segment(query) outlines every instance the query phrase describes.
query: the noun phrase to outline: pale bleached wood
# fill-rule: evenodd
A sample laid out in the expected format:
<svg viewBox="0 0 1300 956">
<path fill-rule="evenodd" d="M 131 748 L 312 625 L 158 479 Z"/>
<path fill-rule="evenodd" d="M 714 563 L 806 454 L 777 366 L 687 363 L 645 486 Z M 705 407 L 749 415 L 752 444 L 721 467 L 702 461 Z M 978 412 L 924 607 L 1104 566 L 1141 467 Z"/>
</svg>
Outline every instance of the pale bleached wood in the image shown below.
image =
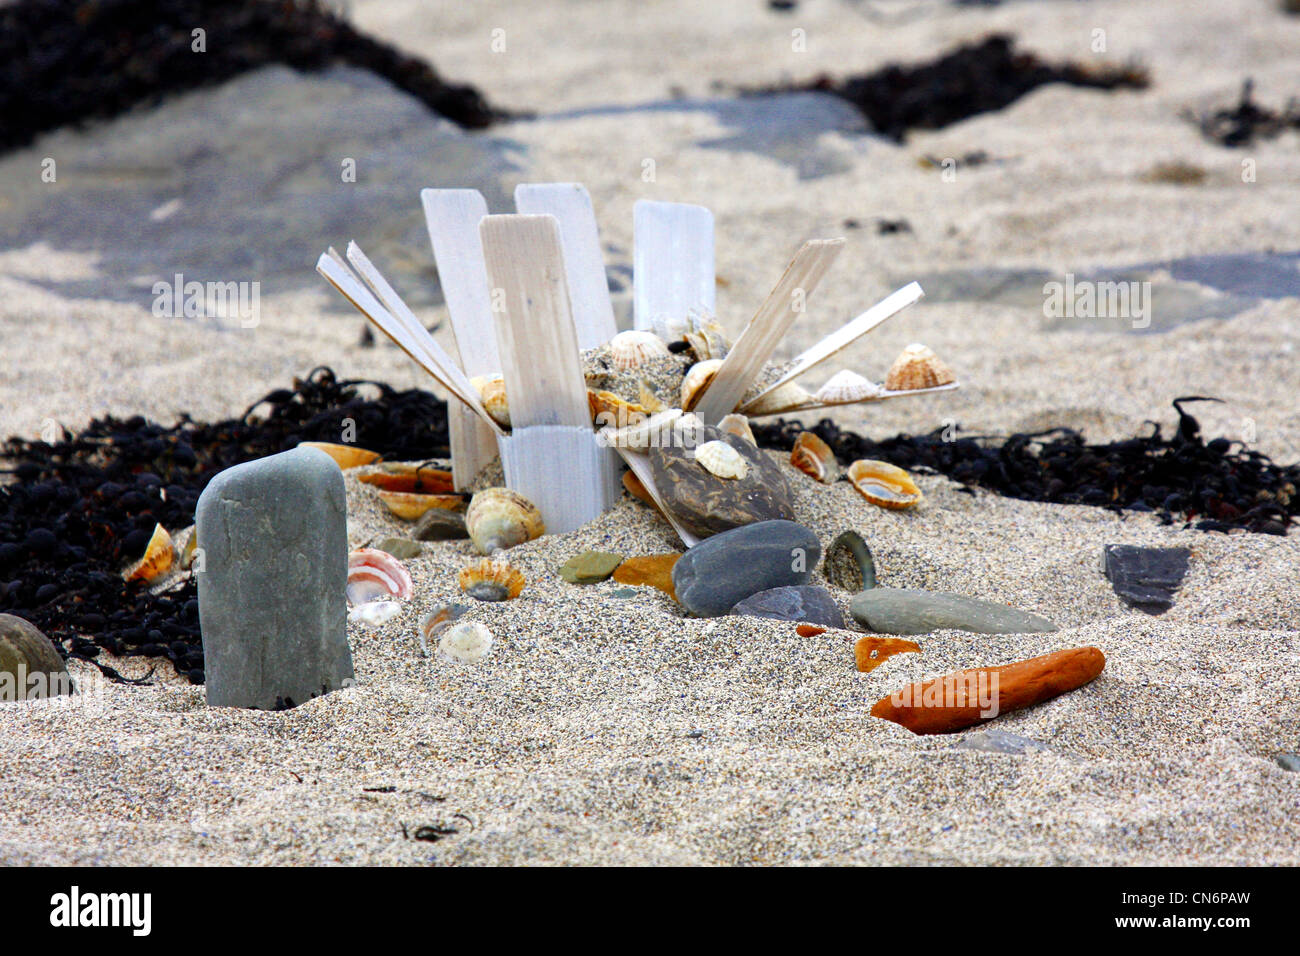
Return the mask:
<svg viewBox="0 0 1300 956">
<path fill-rule="evenodd" d="M 501 460 L 507 486 L 532 502 L 541 512 L 548 533 L 567 533 L 598 517 L 614 504 L 622 490 L 619 478 L 621 471 L 617 454 L 597 442 L 590 426 L 535 425 L 511 430 L 511 434 L 500 439 Z"/>
<path fill-rule="evenodd" d="M 585 187 L 576 183 L 517 184 L 514 195 L 518 213 L 529 215 L 551 215 L 557 220 L 570 300 L 570 305 L 579 349 L 591 349 L 607 342 L 617 331 L 593 204 Z"/>
<path fill-rule="evenodd" d="M 448 413 L 450 451 L 452 459 L 453 484 L 456 491 L 467 491 L 475 477 L 498 456 L 496 433 L 467 406 L 459 402 L 449 402 L 447 407 Z"/>
<path fill-rule="evenodd" d="M 799 304 L 805 304 L 845 244 L 843 239 L 807 241 L 793 259 L 780 280 L 741 334 L 696 406 L 695 413 L 708 424 L 714 424 L 735 408 L 800 313 Z"/>
<path fill-rule="evenodd" d="M 673 516 L 671 510 L 665 506 L 653 479 L 653 472 L 647 452 L 614 446 L 625 463 L 654 499 L 662 515 L 667 519 L 683 542 L 689 548 L 695 546 L 701 539 L 681 526 Z"/>
<path fill-rule="evenodd" d="M 798 412 L 800 413 L 831 408 L 840 408 L 860 404 L 868 404 L 901 398 L 925 395 L 955 390 L 960 387 L 959 381 L 935 387 L 901 391 L 884 391 L 878 395 L 870 396 L 851 402 L 826 403 L 813 401 L 787 408 L 778 408 L 758 413 L 741 411 L 751 418 L 769 417 L 774 415 Z"/>
<path fill-rule="evenodd" d="M 493 325 L 487 275 L 478 223 L 488 214 L 487 202 L 477 189 L 423 189 L 420 194 L 439 278 L 461 360 L 461 368 L 471 377 L 495 374 L 501 369 Z"/>
<path fill-rule="evenodd" d="M 489 215 L 481 221 L 480 228 L 490 289 L 502 308 L 494 314 L 498 348 L 511 415 L 512 430 L 538 425 L 592 426 L 568 294 L 559 227 L 555 217 L 547 215 Z"/>
<path fill-rule="evenodd" d="M 924 294 L 919 284 L 914 282 L 896 291 L 805 351 L 795 359 L 791 369 L 748 402 L 745 407 L 750 406 L 772 391 L 800 377 L 822 362 L 830 358 L 904 308 L 918 301 Z"/>
<path fill-rule="evenodd" d="M 713 214 L 707 207 L 690 204 L 640 200 L 634 206 L 634 326 L 668 338 L 668 321 L 687 321 L 690 314 L 715 313 L 716 286 Z"/>
</svg>

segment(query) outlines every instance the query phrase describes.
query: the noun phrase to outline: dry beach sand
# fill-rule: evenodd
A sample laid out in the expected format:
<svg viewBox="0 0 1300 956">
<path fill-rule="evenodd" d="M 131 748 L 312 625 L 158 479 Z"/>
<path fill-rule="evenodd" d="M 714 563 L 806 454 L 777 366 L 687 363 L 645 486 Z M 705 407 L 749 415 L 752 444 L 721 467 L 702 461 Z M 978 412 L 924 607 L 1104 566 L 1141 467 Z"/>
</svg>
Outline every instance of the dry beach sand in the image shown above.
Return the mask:
<svg viewBox="0 0 1300 956">
<path fill-rule="evenodd" d="M 923 340 L 947 360 L 965 384 L 957 393 L 843 411 L 838 422 L 877 437 L 955 422 L 977 434 L 1068 424 L 1098 441 L 1132 436 L 1150 419 L 1173 429 L 1173 397 L 1209 393 L 1226 403 L 1196 407 L 1207 436 L 1255 434 L 1255 447 L 1286 463 L 1300 457 L 1300 299 L 1196 285 L 1154 268 L 1153 332 L 1136 335 L 1122 317 L 1053 326 L 1038 296 L 961 300 L 951 277 L 989 269 L 1080 273 L 1208 255 L 1300 249 L 1294 199 L 1300 176 L 1296 134 L 1237 151 L 1207 143 L 1178 111 L 1233 102 L 1245 74 L 1273 107 L 1300 88 L 1300 19 L 1280 16 L 1274 3 L 1009 3 L 988 11 L 919 3 L 920 17 L 874 22 L 857 3 L 818 3 L 781 17 L 757 3 L 572 4 L 562 17 L 540 5 L 485 2 L 433 13 L 422 3 L 357 2 L 357 25 L 413 51 L 507 107 L 543 112 L 469 137 L 370 77 L 345 69 L 307 77 L 271 68 L 84 131 L 60 131 L 0 160 L 0 434 L 35 435 L 48 418 L 75 427 L 102 413 L 226 417 L 317 364 L 403 386 L 428 384 L 395 348 L 356 349 L 360 322 L 310 270 L 321 249 L 355 238 L 430 323 L 445 317 L 420 219 L 419 187 L 475 184 L 500 212 L 516 181 L 578 180 L 592 191 L 614 276 L 631 264 L 631 205 L 638 197 L 703 202 L 716 211 L 720 319 L 735 334 L 804 238 L 845 234 L 850 242 L 779 357 L 787 358 L 905 281 L 919 277 L 931 295 L 845 354 L 843 363 L 878 379 L 903 344 Z M 1055 634 L 998 636 L 939 631 L 867 675 L 854 670 L 850 630 L 803 639 L 791 624 L 746 618 L 690 620 L 658 590 L 565 584 L 554 569 L 584 548 L 644 555 L 678 548 L 669 527 L 631 499 L 587 527 L 512 550 L 530 583 L 519 600 L 471 609 L 496 635 L 489 658 L 474 666 L 419 653 L 414 627 L 427 610 L 459 597 L 454 576 L 471 558 L 468 542 L 431 544 L 411 563 L 417 597 L 378 631 L 349 626 L 359 684 L 281 714 L 208 709 L 200 689 L 158 671 L 151 686 L 103 685 L 89 665 L 69 665 L 94 698 L 0 705 L 0 861 L 11 863 L 232 864 L 890 863 L 1297 864 L 1300 860 L 1300 778 L 1272 760 L 1300 746 L 1300 537 L 1184 532 L 1143 516 L 962 494 L 946 478 L 920 477 L 927 502 L 902 515 L 873 509 L 844 482 L 826 490 L 791 470 L 799 517 L 827 545 L 842 529 L 857 528 L 874 549 L 883 585 L 951 590 L 1036 611 L 1062 626 Z M 1086 59 L 1092 28 L 1107 29 L 1109 62 L 1138 57 L 1153 73 L 1151 90 L 1111 94 L 1048 86 L 1002 110 L 896 144 L 863 134 L 855 112 L 827 96 L 736 102 L 710 88 L 871 70 L 891 60 L 917 60 L 999 28 L 1044 57 Z M 1092 643 L 1107 653 L 1106 672 L 1083 689 L 991 725 L 1047 745 L 1023 756 L 953 749 L 962 736 L 921 738 L 868 714 L 874 701 L 911 680 Z M 1191 569 L 1174 608 L 1158 619 L 1124 607 L 1098 570 L 1104 543 L 1191 547 Z M 260 325 L 152 317 L 150 285 L 179 271 L 201 278 L 263 278 Z M 409 531 L 349 477 L 349 535 L 354 545 Z M 917 160 L 979 151 L 996 160 L 945 181 Z M 1202 185 L 1148 182 L 1143 173 L 1172 160 L 1204 168 Z M 338 184 L 339 157 L 358 158 L 359 183 Z M 879 217 L 908 219 L 912 232 L 877 235 Z M 59 183 L 39 184 L 44 156 L 59 159 Z M 1231 317 L 1182 321 L 1231 299 Z M 494 26 L 507 29 L 507 53 L 487 52 Z M 807 30 L 809 53 L 789 52 L 792 28 Z M 151 666 L 134 658 L 112 663 L 134 677 Z M 1241 182 L 1244 158 L 1256 161 L 1257 182 Z M 656 159 L 656 182 L 642 181 L 643 159 Z M 180 212 L 149 216 L 175 198 Z"/>
</svg>

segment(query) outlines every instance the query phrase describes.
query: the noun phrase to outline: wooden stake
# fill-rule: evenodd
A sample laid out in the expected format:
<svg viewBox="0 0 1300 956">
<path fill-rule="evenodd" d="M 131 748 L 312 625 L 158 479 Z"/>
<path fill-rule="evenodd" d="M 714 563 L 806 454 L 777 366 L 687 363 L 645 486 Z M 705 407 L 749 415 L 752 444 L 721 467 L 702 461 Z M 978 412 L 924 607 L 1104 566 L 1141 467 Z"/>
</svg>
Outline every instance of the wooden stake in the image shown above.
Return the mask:
<svg viewBox="0 0 1300 956">
<path fill-rule="evenodd" d="M 663 338 L 669 338 L 668 322 L 693 324 L 688 316 L 702 312 L 715 313 L 716 285 L 713 213 L 705 207 L 687 204 L 639 200 L 634 204 L 634 323 L 636 328 L 651 331 Z"/>
</svg>

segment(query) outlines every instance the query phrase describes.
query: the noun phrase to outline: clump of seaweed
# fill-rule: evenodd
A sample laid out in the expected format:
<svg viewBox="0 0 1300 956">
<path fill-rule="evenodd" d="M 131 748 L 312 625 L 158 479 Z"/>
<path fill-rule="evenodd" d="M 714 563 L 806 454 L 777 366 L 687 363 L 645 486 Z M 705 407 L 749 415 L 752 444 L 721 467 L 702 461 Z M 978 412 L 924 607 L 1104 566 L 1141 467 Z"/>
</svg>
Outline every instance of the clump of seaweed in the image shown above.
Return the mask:
<svg viewBox="0 0 1300 956">
<path fill-rule="evenodd" d="M 1261 139 L 1275 138 L 1287 129 L 1300 129 L 1300 105 L 1294 98 L 1290 99 L 1281 113 L 1259 105 L 1253 100 L 1253 80 L 1247 78 L 1243 82 L 1238 102 L 1235 107 L 1207 111 L 1198 115 L 1187 111 L 1183 116 L 1196 124 L 1207 139 L 1226 147 L 1246 147 Z"/>
</svg>

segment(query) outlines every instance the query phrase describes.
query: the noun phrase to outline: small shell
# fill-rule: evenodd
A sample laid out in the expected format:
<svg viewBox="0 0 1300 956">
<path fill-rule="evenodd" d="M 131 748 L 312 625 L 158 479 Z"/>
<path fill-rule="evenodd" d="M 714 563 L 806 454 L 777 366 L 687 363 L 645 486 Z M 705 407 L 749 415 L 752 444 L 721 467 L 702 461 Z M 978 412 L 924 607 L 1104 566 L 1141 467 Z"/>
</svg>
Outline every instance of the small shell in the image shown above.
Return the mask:
<svg viewBox="0 0 1300 956">
<path fill-rule="evenodd" d="M 378 628 L 401 612 L 401 605 L 393 601 L 373 600 L 350 608 L 348 612 L 348 620 L 373 628 Z"/>
<path fill-rule="evenodd" d="M 347 597 L 352 605 L 363 605 L 384 597 L 393 597 L 399 600 L 410 599 L 412 592 L 412 582 L 408 572 L 399 560 L 386 552 L 377 549 L 363 548 L 349 553 L 348 564 Z"/>
<path fill-rule="evenodd" d="M 742 406 L 744 413 L 751 417 L 755 417 L 781 413 L 795 410 L 812 402 L 812 395 L 794 381 L 780 387 L 756 400 Z"/>
<path fill-rule="evenodd" d="M 620 371 L 630 370 L 656 358 L 667 356 L 669 352 L 666 343 L 652 332 L 640 330 L 630 330 L 616 334 L 609 342 L 611 364 Z"/>
<path fill-rule="evenodd" d="M 453 481 L 451 472 L 429 466 L 405 463 L 387 463 L 380 466 L 378 470 L 357 476 L 359 481 L 385 490 L 392 491 L 432 494 L 446 494 L 454 492 Z"/>
<path fill-rule="evenodd" d="M 719 430 L 725 433 L 733 434 L 744 439 L 752 445 L 757 446 L 757 442 L 750 426 L 748 418 L 743 414 L 733 412 L 723 417 L 718 424 Z"/>
<path fill-rule="evenodd" d="M 935 387 L 952 383 L 956 380 L 953 372 L 927 347 L 918 343 L 913 343 L 905 348 L 890 368 L 884 383 L 886 389 L 890 391 L 906 391 Z"/>
<path fill-rule="evenodd" d="M 464 505 L 464 498 L 456 494 L 421 494 L 410 492 L 380 490 L 376 494 L 390 512 L 398 518 L 409 521 L 417 520 L 428 511 L 435 508 L 458 510 Z"/>
<path fill-rule="evenodd" d="M 702 361 L 725 358 L 731 347 L 720 324 L 714 318 L 708 317 L 697 322 L 695 329 L 686 331 L 683 336 L 690 345 L 698 360 Z"/>
<path fill-rule="evenodd" d="M 311 441 L 304 441 L 299 443 L 298 447 L 310 447 L 326 453 L 339 465 L 340 469 L 347 469 L 364 465 L 372 464 L 380 460 L 381 456 L 377 453 L 351 445 Z"/>
<path fill-rule="evenodd" d="M 639 393 L 638 402 L 647 412 L 655 413 L 668 410 L 668 406 L 659 398 L 648 383 L 643 378 L 639 383 Z"/>
<path fill-rule="evenodd" d="M 515 598 L 522 590 L 526 582 L 522 573 L 502 559 L 485 558 L 463 569 L 458 576 L 458 583 L 463 592 L 479 601 L 501 601 Z"/>
<path fill-rule="evenodd" d="M 814 395 L 814 400 L 822 404 L 831 405 L 854 403 L 868 399 L 882 397 L 883 389 L 861 376 L 849 370 L 842 370 L 831 377 Z"/>
<path fill-rule="evenodd" d="M 539 537 L 545 533 L 545 524 L 536 506 L 523 496 L 506 488 L 497 487 L 481 490 L 474 495 L 466 512 L 466 527 L 477 550 L 485 555 L 499 549 L 507 549 Z"/>
<path fill-rule="evenodd" d="M 469 609 L 467 605 L 457 604 L 448 604 L 436 609 L 425 616 L 421 622 L 417 633 L 424 656 L 429 654 L 428 643 L 435 639 L 440 633 L 453 624 Z"/>
<path fill-rule="evenodd" d="M 169 534 L 160 523 L 156 525 L 142 558 L 128 567 L 123 573 L 123 579 L 128 582 L 138 580 L 148 582 L 157 579 L 171 569 L 175 554 L 173 542 Z"/>
<path fill-rule="evenodd" d="M 822 483 L 831 484 L 840 478 L 840 470 L 833 451 L 819 436 L 812 432 L 805 431 L 800 433 L 792 450 L 790 461 L 797 468 Z"/>
<path fill-rule="evenodd" d="M 467 621 L 456 624 L 446 631 L 439 643 L 439 649 L 448 656 L 465 663 L 473 663 L 484 659 L 490 651 L 493 641 L 493 634 L 485 625 L 474 621 Z"/>
<path fill-rule="evenodd" d="M 649 410 L 638 404 L 630 402 L 611 392 L 588 389 L 587 394 L 589 409 L 593 424 L 598 428 L 608 427 L 615 428 L 622 428 L 638 424 L 648 418 Z"/>
<path fill-rule="evenodd" d="M 470 382 L 478 390 L 480 400 L 488 414 L 501 428 L 508 429 L 512 426 L 503 376 L 499 375 L 473 377 Z"/>
<path fill-rule="evenodd" d="M 643 451 L 652 447 L 662 447 L 672 443 L 672 430 L 675 422 L 683 416 L 681 409 L 670 409 L 652 415 L 637 423 L 618 429 L 601 430 L 598 434 L 598 440 L 608 446 Z"/>
<path fill-rule="evenodd" d="M 742 455 L 726 441 L 712 440 L 699 445 L 695 450 L 696 461 L 713 475 L 725 479 L 741 479 L 747 475 L 748 466 Z"/>
<path fill-rule="evenodd" d="M 854 461 L 847 471 L 848 477 L 858 491 L 869 501 L 879 506 L 893 510 L 905 509 L 913 506 L 922 500 L 922 494 L 907 471 L 886 462 L 868 459 Z"/>
<path fill-rule="evenodd" d="M 690 368 L 683 380 L 681 394 L 681 407 L 683 411 L 691 411 L 703 395 L 705 390 L 712 381 L 722 363 L 722 359 L 709 359 L 697 363 Z"/>
</svg>

